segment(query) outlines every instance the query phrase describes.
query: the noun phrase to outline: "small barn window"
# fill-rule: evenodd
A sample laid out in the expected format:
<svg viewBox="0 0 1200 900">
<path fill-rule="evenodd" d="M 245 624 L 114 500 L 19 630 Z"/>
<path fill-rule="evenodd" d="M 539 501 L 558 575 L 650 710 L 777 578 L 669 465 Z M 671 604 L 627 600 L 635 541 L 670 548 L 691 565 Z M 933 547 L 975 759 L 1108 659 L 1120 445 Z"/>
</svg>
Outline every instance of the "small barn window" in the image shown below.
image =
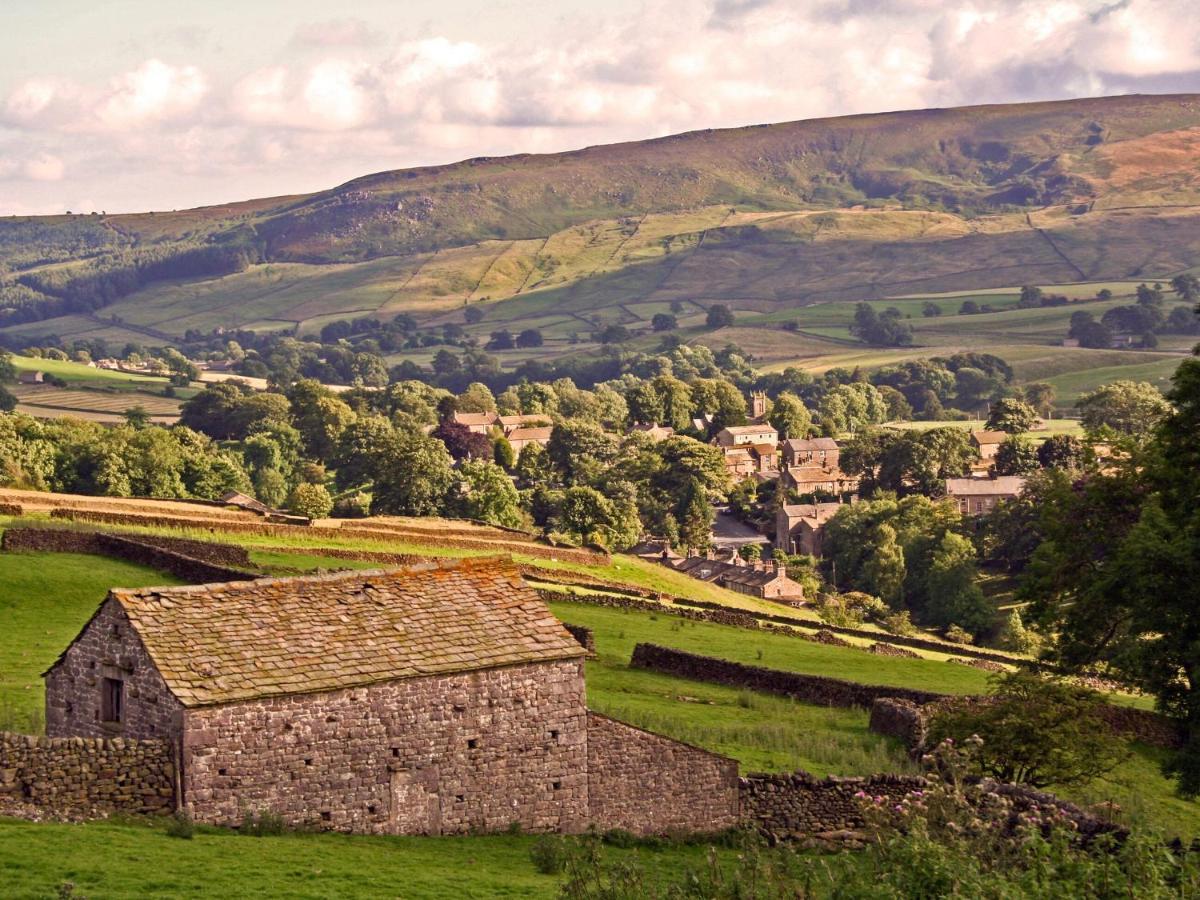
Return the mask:
<svg viewBox="0 0 1200 900">
<path fill-rule="evenodd" d="M 102 678 L 101 714 L 102 722 L 121 723 L 123 716 L 124 688 L 122 679 Z"/>
<path fill-rule="evenodd" d="M 478 746 L 478 740 L 474 738 L 470 738 L 467 742 L 468 749 L 476 749 Z"/>
</svg>

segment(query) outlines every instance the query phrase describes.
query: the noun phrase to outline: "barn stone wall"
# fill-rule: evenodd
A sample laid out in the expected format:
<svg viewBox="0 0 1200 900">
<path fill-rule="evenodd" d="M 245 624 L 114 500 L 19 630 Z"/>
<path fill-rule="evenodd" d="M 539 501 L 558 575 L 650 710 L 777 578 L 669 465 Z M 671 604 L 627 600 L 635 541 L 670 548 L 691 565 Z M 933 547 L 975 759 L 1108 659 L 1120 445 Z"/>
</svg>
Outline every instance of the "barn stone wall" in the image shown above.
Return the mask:
<svg viewBox="0 0 1200 900">
<path fill-rule="evenodd" d="M 51 737 L 174 739 L 180 734 L 182 706 L 169 690 L 119 603 L 108 598 L 81 634 L 46 675 L 46 734 Z M 125 687 L 122 720 L 119 724 L 101 721 L 102 685 L 105 678 L 120 679 Z"/>
<path fill-rule="evenodd" d="M 237 824 L 246 810 L 274 812 L 290 825 L 359 832 L 452 834 L 478 830 L 502 830 L 515 822 L 528 831 L 579 831 L 587 821 L 587 731 L 582 660 L 571 660 L 397 681 L 319 694 L 285 696 L 186 711 L 182 756 L 184 805 L 199 822 Z"/>
<path fill-rule="evenodd" d="M 43 811 L 69 816 L 90 817 L 118 813 L 141 814 L 168 813 L 174 808 L 174 767 L 169 743 L 165 741 L 137 741 L 121 739 L 50 738 L 0 733 L 0 808 L 35 807 Z"/>
<path fill-rule="evenodd" d="M 642 834 L 658 834 L 676 831 L 709 832 L 737 826 L 739 818 L 738 772 L 737 761 L 636 728 L 589 711 L 587 764 L 590 822 L 601 829 L 620 828 Z"/>
</svg>

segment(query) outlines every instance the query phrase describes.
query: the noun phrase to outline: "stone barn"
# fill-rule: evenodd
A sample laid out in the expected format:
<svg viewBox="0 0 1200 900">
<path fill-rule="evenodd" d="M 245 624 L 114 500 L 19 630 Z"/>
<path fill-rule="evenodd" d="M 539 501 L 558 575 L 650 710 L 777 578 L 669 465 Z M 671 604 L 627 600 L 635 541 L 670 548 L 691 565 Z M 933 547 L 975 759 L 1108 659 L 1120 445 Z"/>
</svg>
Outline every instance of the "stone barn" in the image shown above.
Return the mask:
<svg viewBox="0 0 1200 900">
<path fill-rule="evenodd" d="M 422 564 L 404 569 L 167 588 L 111 591 L 92 619 L 46 674 L 46 726 L 49 737 L 120 738 L 166 741 L 176 758 L 176 805 L 206 824 L 238 824 L 247 811 L 270 811 L 291 824 L 368 833 L 438 834 L 507 829 L 513 822 L 532 831 L 580 831 L 590 823 L 647 833 L 672 829 L 715 830 L 736 824 L 738 812 L 737 766 L 731 760 L 597 716 L 585 709 L 584 651 L 506 559 Z"/>
</svg>

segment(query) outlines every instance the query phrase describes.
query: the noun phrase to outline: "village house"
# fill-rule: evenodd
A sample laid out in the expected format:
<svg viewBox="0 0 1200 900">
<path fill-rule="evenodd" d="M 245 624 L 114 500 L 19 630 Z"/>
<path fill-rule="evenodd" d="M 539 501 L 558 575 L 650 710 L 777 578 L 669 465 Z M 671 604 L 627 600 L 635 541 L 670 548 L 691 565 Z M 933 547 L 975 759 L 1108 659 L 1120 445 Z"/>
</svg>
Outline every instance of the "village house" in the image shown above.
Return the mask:
<svg viewBox="0 0 1200 900">
<path fill-rule="evenodd" d="M 839 467 L 840 449 L 835 439 L 824 437 L 812 439 L 787 439 L 782 445 L 784 467 L 803 466 L 818 466 L 822 468 L 835 469 Z"/>
<path fill-rule="evenodd" d="M 990 478 L 952 478 L 946 480 L 946 495 L 957 503 L 959 510 L 963 515 L 976 516 L 985 514 L 993 509 L 1000 500 L 1013 499 L 1020 495 L 1025 483 L 1025 478 L 1021 476 L 999 476 Z"/>
<path fill-rule="evenodd" d="M 36 384 L 43 384 L 45 376 L 43 371 L 23 370 L 18 373 L 17 378 L 19 384 L 29 385 Z"/>
<path fill-rule="evenodd" d="M 425 564 L 400 569 L 168 588 L 115 589 L 46 674 L 46 734 L 51 737 L 117 737 L 170 742 L 175 760 L 175 805 L 205 824 L 234 825 L 249 811 L 275 813 L 289 826 L 372 833 L 433 834 L 505 829 L 514 824 L 532 831 L 578 831 L 590 825 L 654 834 L 673 829 L 714 830 L 734 826 L 738 816 L 737 762 L 596 715 L 586 709 L 582 649 L 508 560 L 477 559 Z"/>
<path fill-rule="evenodd" d="M 543 447 L 547 445 L 553 432 L 553 426 L 538 426 L 536 427 L 519 427 L 507 432 L 507 438 L 513 450 L 517 455 L 526 446 L 530 444 L 537 444 Z"/>
<path fill-rule="evenodd" d="M 1006 432 L 1000 431 L 977 430 L 971 432 L 970 441 L 982 460 L 988 461 L 994 458 L 1000 446 L 1009 436 Z"/>
<path fill-rule="evenodd" d="M 792 605 L 801 605 L 805 599 L 802 585 L 788 577 L 785 565 L 769 561 L 744 561 L 734 552 L 728 561 L 717 560 L 715 552 L 710 550 L 703 556 L 691 550 L 688 556 L 668 563 L 675 569 L 696 579 L 713 583 L 739 593 Z"/>
<path fill-rule="evenodd" d="M 752 477 L 758 477 L 763 480 L 769 480 L 778 477 L 778 457 L 777 448 L 772 444 L 750 445 L 743 444 L 737 446 L 723 448 L 724 460 L 727 473 L 734 482 L 740 482 Z"/>
<path fill-rule="evenodd" d="M 777 446 L 779 438 L 778 431 L 768 424 L 760 425 L 730 426 L 723 429 L 716 435 L 715 441 L 717 445 L 726 448 L 749 445 L 759 445 L 768 444 L 772 446 Z"/>
<path fill-rule="evenodd" d="M 822 494 L 832 496 L 857 492 L 860 483 L 858 478 L 848 475 L 837 468 L 829 469 L 817 466 L 797 466 L 784 469 L 780 477 L 784 486 L 802 496 L 813 494 Z"/>
<path fill-rule="evenodd" d="M 809 555 L 820 558 L 823 554 L 823 530 L 826 523 L 844 506 L 836 502 L 818 503 L 788 504 L 781 505 L 776 514 L 776 525 L 775 548 L 789 554 Z"/>
<path fill-rule="evenodd" d="M 466 426 L 471 432 L 485 435 L 489 434 L 493 426 L 498 425 L 499 417 L 493 412 L 472 413 L 455 411 L 450 419 L 457 424 Z"/>
<path fill-rule="evenodd" d="M 497 417 L 496 424 L 507 434 L 515 429 L 539 426 L 551 426 L 553 422 L 550 416 L 543 414 L 514 414 L 512 415 L 501 415 Z"/>
</svg>

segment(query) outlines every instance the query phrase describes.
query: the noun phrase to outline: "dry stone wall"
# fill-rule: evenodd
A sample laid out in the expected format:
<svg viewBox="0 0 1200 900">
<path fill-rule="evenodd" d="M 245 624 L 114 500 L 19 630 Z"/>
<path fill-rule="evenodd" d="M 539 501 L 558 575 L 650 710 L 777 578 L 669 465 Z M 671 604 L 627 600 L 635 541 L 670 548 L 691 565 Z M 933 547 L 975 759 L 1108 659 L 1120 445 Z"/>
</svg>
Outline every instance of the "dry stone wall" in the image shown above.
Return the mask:
<svg viewBox="0 0 1200 900">
<path fill-rule="evenodd" d="M 235 566 L 251 565 L 246 549 L 230 545 L 152 536 L 136 536 L 58 528 L 22 528 L 5 529 L 2 541 L 3 549 L 11 551 L 81 553 L 102 555 L 125 560 L 167 572 L 188 583 L 198 584 L 254 579 L 256 574 Z"/>
<path fill-rule="evenodd" d="M 52 738 L 0 733 L 0 810 L 33 807 L 46 812 L 71 817 L 98 817 L 117 813 L 136 814 L 169 813 L 174 807 L 175 770 L 169 743 L 163 740 L 141 741 L 121 739 Z"/>
<path fill-rule="evenodd" d="M 858 832 L 865 826 L 861 803 L 856 794 L 863 792 L 873 797 L 882 796 L 895 803 L 911 792 L 926 787 L 926 779 L 916 776 L 879 775 L 859 778 L 817 778 L 802 771 L 789 774 L 754 774 L 740 779 L 743 822 L 762 833 L 778 839 L 793 839 L 824 836 L 831 837 L 846 832 Z"/>
<path fill-rule="evenodd" d="M 228 825 L 238 823 L 246 809 L 275 812 L 289 825 L 372 833 L 446 834 L 502 830 L 515 822 L 528 831 L 579 831 L 588 820 L 587 731 L 582 660 L 572 660 L 404 680 L 319 694 L 301 694 L 185 711 L 183 757 L 183 802 L 198 821 Z"/>
<path fill-rule="evenodd" d="M 639 642 L 635 647 L 630 666 L 676 676 L 788 696 L 813 705 L 870 708 L 877 698 L 894 697 L 923 702 L 941 699 L 944 695 L 900 687 L 868 685 L 820 676 L 806 675 L 744 664 Z"/>
<path fill-rule="evenodd" d="M 739 822 L 738 762 L 622 723 L 589 711 L 587 764 L 590 822 L 601 829 L 620 828 L 644 835 L 677 832 L 711 832 L 733 827 Z"/>
</svg>

